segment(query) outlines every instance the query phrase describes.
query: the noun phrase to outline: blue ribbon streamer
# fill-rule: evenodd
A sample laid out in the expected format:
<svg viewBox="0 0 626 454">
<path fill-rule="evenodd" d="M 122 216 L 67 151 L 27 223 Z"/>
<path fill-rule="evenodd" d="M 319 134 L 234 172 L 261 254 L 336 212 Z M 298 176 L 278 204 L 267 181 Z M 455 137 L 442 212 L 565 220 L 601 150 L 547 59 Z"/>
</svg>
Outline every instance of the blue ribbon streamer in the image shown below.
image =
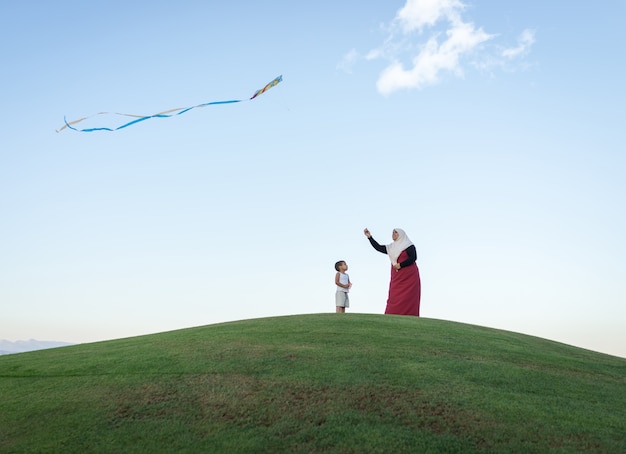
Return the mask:
<svg viewBox="0 0 626 454">
<path fill-rule="evenodd" d="M 151 115 L 137 115 L 118 113 L 102 112 L 86 117 L 81 118 L 70 122 L 64 116 L 64 126 L 57 130 L 57 133 L 66 128 L 79 132 L 109 131 L 110 133 L 153 118 L 167 118 L 180 115 L 194 109 L 212 105 L 229 104 L 252 100 L 261 94 L 268 90 L 282 81 L 282 75 L 277 77 L 261 89 L 256 91 L 253 96 L 245 100 L 236 100 L 216 101 L 204 103 L 189 107 L 172 109 Z M 135 119 L 115 128 L 99 127 L 80 129 L 72 126 L 93 117 L 107 114 L 111 114 L 132 117 L 136 118 Z"/>
</svg>

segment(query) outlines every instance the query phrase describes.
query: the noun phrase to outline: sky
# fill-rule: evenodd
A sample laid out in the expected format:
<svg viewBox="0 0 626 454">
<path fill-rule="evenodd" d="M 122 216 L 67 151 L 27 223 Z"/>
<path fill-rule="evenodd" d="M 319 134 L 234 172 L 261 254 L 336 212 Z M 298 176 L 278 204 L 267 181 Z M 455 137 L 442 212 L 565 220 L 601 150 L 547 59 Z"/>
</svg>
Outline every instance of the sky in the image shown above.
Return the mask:
<svg viewBox="0 0 626 454">
<path fill-rule="evenodd" d="M 0 165 L 0 338 L 12 341 L 32 339 L 88 343 L 247 319 L 334 311 L 334 262 L 345 259 L 352 284 L 350 313 L 384 313 L 390 270 L 389 258 L 372 249 L 362 231 L 367 227 L 379 243 L 390 243 L 393 228 L 403 228 L 416 246 L 422 282 L 421 316 L 523 333 L 626 358 L 626 89 L 626 1 L 608 0 L 593 5 L 563 1 L 428 0 L 292 2 L 287 0 L 210 2 L 170 1 L 45 2 L 0 0 L 0 42 L 2 95 Z M 245 102 L 199 108 L 172 118 L 148 120 L 115 132 L 56 131 L 69 121 L 102 112 L 148 115 L 175 108 L 233 99 Z M 75 125 L 79 128 L 120 126 L 129 119 L 116 115 L 98 115 Z M 281 74 L 283 81 L 252 101 L 253 93 Z"/>
</svg>

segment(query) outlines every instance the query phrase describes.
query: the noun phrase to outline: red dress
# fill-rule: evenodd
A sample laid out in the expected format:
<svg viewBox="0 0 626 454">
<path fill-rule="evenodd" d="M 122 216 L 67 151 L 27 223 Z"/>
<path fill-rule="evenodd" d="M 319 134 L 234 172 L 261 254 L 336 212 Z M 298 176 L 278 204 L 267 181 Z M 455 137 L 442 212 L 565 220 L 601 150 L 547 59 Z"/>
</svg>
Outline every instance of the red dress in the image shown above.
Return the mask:
<svg viewBox="0 0 626 454">
<path fill-rule="evenodd" d="M 421 295 L 421 286 L 419 270 L 415 262 L 411 266 L 401 268 L 397 271 L 391 266 L 391 276 L 387 304 L 385 314 L 408 315 L 419 316 L 420 301 Z M 400 263 L 408 259 L 408 254 L 404 249 L 396 261 Z"/>
</svg>

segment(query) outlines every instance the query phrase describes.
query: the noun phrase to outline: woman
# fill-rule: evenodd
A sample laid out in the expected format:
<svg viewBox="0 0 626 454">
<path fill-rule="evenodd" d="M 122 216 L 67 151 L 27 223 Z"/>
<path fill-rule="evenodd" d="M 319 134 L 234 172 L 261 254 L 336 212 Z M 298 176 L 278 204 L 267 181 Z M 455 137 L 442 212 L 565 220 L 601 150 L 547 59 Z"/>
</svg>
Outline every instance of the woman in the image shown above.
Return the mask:
<svg viewBox="0 0 626 454">
<path fill-rule="evenodd" d="M 394 229 L 392 233 L 393 242 L 387 245 L 380 245 L 372 236 L 367 227 L 364 232 L 374 249 L 389 256 L 391 263 L 391 277 L 385 314 L 408 315 L 419 316 L 421 289 L 419 270 L 416 263 L 417 254 L 416 249 L 403 230 L 398 228 Z"/>
</svg>

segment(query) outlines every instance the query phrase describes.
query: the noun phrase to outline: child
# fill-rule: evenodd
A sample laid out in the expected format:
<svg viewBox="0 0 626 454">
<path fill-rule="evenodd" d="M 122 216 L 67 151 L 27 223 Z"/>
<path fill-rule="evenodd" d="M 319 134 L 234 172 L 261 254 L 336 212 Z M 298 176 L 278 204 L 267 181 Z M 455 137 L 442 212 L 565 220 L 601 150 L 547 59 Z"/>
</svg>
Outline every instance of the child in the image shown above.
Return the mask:
<svg viewBox="0 0 626 454">
<path fill-rule="evenodd" d="M 348 267 L 345 261 L 338 261 L 335 265 L 335 269 L 337 272 L 335 278 L 335 284 L 337 285 L 336 296 L 336 313 L 345 313 L 345 309 L 349 306 L 349 299 L 348 292 L 352 285 L 349 278 L 349 275 L 344 272 L 348 270 Z"/>
</svg>

